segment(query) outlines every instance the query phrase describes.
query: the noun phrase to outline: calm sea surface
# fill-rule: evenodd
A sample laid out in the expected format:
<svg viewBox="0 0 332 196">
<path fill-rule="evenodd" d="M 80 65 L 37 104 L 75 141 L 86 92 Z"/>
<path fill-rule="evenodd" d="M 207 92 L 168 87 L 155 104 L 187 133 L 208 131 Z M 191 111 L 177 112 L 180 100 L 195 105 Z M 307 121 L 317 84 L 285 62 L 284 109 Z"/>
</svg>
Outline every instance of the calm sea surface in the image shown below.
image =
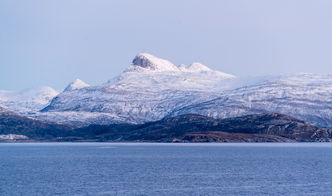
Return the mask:
<svg viewBox="0 0 332 196">
<path fill-rule="evenodd" d="M 39 196 L 62 195 L 75 196 L 140 195 L 157 196 L 162 195 L 169 196 L 194 195 L 267 195 L 332 195 L 332 144 L 327 143 L 285 144 L 148 144 L 114 143 L 32 143 L 28 144 L 0 144 L 0 196 Z"/>
</svg>

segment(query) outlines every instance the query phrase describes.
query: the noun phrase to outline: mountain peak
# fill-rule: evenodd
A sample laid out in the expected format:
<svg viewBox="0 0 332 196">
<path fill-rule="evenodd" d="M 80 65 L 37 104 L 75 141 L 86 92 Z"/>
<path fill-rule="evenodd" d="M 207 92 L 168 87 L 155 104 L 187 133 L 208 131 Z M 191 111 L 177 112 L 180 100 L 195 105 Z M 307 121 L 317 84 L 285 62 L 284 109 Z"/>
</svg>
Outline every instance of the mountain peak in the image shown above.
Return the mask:
<svg viewBox="0 0 332 196">
<path fill-rule="evenodd" d="M 147 69 L 155 71 L 178 71 L 178 67 L 174 65 L 174 64 L 167 60 L 159 58 L 147 53 L 140 53 L 133 59 L 132 64 L 132 65 L 141 67 Z"/>
<path fill-rule="evenodd" d="M 83 81 L 79 79 L 76 79 L 67 86 L 64 91 L 70 91 L 83 88 L 86 87 L 90 86 L 89 85 Z"/>
</svg>

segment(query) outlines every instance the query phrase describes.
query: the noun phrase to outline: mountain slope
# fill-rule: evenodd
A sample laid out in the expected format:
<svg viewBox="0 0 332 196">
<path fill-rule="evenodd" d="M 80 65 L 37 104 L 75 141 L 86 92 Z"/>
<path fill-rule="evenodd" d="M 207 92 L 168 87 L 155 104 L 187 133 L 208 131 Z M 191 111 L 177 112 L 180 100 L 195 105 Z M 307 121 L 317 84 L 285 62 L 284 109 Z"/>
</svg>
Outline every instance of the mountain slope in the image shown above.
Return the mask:
<svg viewBox="0 0 332 196">
<path fill-rule="evenodd" d="M 0 107 L 0 139 L 6 138 L 7 135 L 10 139 L 10 136 L 24 136 L 23 139 L 45 139 L 63 136 L 69 133 L 67 132 L 74 128 L 74 127 L 52 123 L 47 122 L 29 118 L 12 112 Z"/>
<path fill-rule="evenodd" d="M 25 90 L 16 92 L 17 91 L 0 91 L 0 106 L 4 107 L 12 111 L 23 114 L 32 113 L 36 112 L 40 110 L 46 106 L 50 101 L 52 99 L 57 95 L 59 94 L 59 92 L 49 87 L 41 87 L 37 88 L 29 89 Z"/>
<path fill-rule="evenodd" d="M 328 75 L 310 74 L 295 74 L 297 75 L 285 76 L 278 79 L 270 80 L 224 92 L 217 97 L 213 99 L 181 108 L 181 109 L 173 111 L 174 112 L 168 116 L 174 116 L 191 113 L 204 115 L 216 118 L 227 118 L 251 114 L 276 112 L 294 116 L 302 120 L 310 122 L 322 127 L 332 127 L 332 76 Z"/>
<path fill-rule="evenodd" d="M 319 128 L 313 125 L 289 116 L 276 113 L 268 114 L 258 114 L 226 119 L 216 119 L 205 116 L 193 114 L 187 114 L 169 118 L 165 118 L 161 120 L 142 124 L 131 124 L 125 123 L 105 125 L 91 125 L 87 127 L 75 129 L 71 126 L 57 124 L 25 117 L 0 107 L 0 141 L 18 141 L 22 140 L 27 141 L 109 141 L 162 142 L 332 142 L 332 130 L 324 128 Z"/>
</svg>

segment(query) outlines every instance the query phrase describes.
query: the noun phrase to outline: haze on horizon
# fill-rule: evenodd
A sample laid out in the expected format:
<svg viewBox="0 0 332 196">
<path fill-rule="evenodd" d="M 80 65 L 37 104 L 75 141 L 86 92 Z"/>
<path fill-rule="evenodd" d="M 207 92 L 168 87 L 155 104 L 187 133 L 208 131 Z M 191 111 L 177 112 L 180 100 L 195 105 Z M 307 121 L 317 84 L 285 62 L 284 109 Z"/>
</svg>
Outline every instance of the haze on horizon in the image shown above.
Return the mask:
<svg viewBox="0 0 332 196">
<path fill-rule="evenodd" d="M 79 78 L 90 84 L 100 84 L 119 74 L 128 66 L 135 55 L 140 52 L 146 52 L 171 61 L 175 64 L 200 62 L 214 69 L 239 76 L 252 75 L 272 75 L 302 72 L 325 73 L 332 74 L 332 1 L 326 0 L 273 0 L 269 1 L 261 0 L 237 0 L 233 1 L 219 0 L 184 0 L 180 1 L 172 0 L 165 1 L 143 0 L 139 1 L 131 0 L 116 0 L 112 1 L 104 0 L 95 1 L 89 0 L 59 0 L 55 1 L 35 0 L 1 0 L 0 8 L 0 89 L 9 90 L 16 90 L 45 85 L 58 89 L 62 89 L 74 79 Z"/>
</svg>

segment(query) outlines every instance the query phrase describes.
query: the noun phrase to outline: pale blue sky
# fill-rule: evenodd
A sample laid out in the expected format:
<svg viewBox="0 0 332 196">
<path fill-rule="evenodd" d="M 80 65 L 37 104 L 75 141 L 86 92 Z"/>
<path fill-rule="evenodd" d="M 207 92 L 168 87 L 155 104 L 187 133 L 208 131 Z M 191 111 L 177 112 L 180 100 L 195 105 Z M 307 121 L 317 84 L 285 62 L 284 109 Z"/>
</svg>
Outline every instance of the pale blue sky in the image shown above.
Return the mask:
<svg viewBox="0 0 332 196">
<path fill-rule="evenodd" d="M 176 64 L 189 63 L 197 61 L 219 70 L 239 76 L 250 75 L 278 74 L 300 72 L 332 73 L 332 0 L 181 0 L 169 0 L 165 1 L 149 0 L 7 0 L 0 0 L 0 89 L 15 90 L 44 85 L 48 85 L 57 89 L 62 89 L 72 80 L 79 78 L 91 84 L 99 84 L 117 75 L 128 66 L 135 55 L 140 52 L 147 52 L 170 60 Z"/>
</svg>

